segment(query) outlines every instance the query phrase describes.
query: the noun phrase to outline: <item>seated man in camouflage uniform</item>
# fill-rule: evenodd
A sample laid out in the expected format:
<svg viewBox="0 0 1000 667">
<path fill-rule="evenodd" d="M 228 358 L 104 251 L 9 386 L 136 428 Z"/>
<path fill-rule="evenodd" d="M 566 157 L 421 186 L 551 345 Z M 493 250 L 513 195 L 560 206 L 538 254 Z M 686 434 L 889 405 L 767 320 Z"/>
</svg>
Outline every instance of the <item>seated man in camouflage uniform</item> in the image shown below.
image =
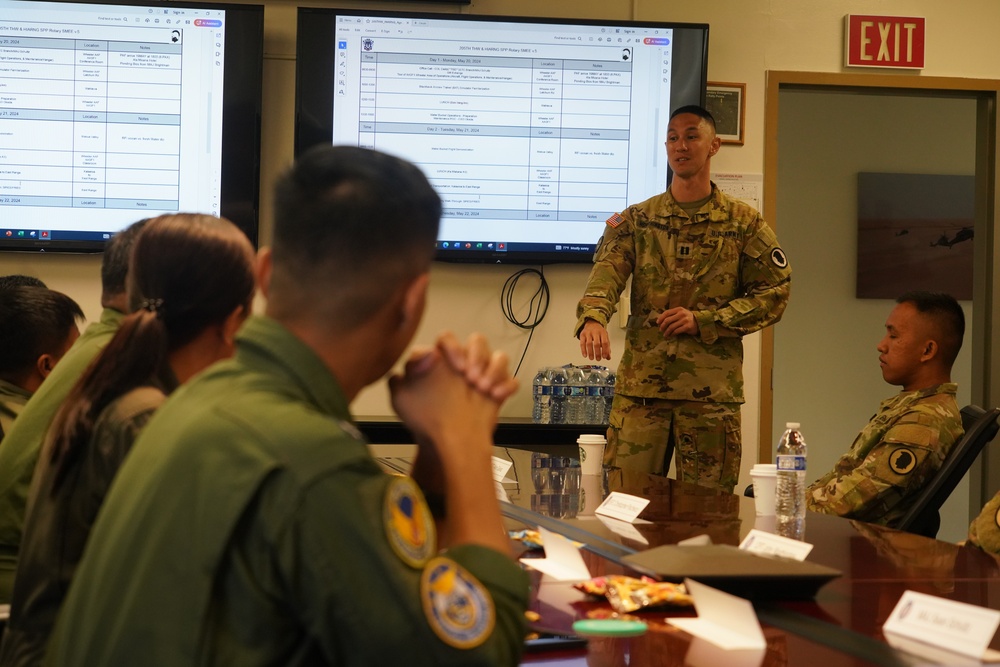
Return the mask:
<svg viewBox="0 0 1000 667">
<path fill-rule="evenodd" d="M 805 499 L 810 510 L 891 526 L 908 510 L 915 493 L 940 467 L 944 459 L 963 433 L 961 417 L 955 398 L 957 387 L 950 379 L 951 369 L 964 337 L 964 315 L 955 298 L 942 293 L 911 292 L 901 296 L 886 322 L 886 334 L 878 346 L 883 377 L 886 382 L 903 387 L 902 392 L 882 402 L 878 411 L 833 468 L 809 487 Z"/>
<path fill-rule="evenodd" d="M 969 528 L 968 543 L 976 546 L 989 553 L 1000 557 L 1000 491 L 985 505 L 977 518 L 972 521 Z"/>
</svg>

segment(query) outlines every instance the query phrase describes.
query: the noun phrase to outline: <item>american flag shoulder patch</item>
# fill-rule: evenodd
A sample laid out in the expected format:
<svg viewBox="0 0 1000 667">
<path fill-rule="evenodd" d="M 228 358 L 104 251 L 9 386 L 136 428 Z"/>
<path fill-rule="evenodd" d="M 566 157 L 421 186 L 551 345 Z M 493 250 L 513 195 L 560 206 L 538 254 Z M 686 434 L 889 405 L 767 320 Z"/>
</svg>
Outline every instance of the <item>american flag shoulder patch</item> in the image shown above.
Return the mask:
<svg viewBox="0 0 1000 667">
<path fill-rule="evenodd" d="M 624 221 L 620 213 L 614 213 L 607 219 L 606 223 L 613 228 L 617 227 L 620 224 Z"/>
</svg>

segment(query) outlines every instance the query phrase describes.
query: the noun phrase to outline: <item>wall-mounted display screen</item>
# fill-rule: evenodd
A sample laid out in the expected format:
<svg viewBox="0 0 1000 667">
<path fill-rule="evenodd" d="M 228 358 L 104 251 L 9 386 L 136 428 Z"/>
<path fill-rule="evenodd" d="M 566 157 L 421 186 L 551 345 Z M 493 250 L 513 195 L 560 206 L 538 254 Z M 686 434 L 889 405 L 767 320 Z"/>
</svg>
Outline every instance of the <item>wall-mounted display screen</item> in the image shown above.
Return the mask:
<svg viewBox="0 0 1000 667">
<path fill-rule="evenodd" d="M 149 1 L 129 4 L 0 0 L 0 250 L 99 252 L 112 235 L 138 219 L 173 212 L 198 212 L 226 216 L 240 226 L 255 243 L 257 238 L 259 189 L 259 140 L 263 23 L 263 6 Z"/>
<path fill-rule="evenodd" d="M 422 168 L 443 198 L 444 210 L 436 257 L 440 260 L 507 263 L 588 262 L 609 215 L 664 190 L 669 179 L 664 142 L 670 112 L 681 105 L 704 102 L 707 69 L 708 25 L 350 11 L 300 7 L 297 38 L 296 153 L 319 143 L 347 144 L 377 149 L 404 157 Z"/>
</svg>

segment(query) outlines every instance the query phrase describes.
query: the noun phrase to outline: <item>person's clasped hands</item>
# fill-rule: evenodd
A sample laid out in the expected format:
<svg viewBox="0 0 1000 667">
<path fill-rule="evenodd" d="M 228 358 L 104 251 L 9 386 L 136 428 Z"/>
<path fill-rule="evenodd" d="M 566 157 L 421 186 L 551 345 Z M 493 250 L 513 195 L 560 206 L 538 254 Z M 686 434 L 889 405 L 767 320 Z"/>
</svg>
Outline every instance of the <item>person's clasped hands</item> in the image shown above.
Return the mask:
<svg viewBox="0 0 1000 667">
<path fill-rule="evenodd" d="M 443 332 L 438 338 L 434 346 L 413 348 L 401 371 L 389 379 L 393 407 L 409 428 L 434 441 L 447 423 L 449 429 L 467 428 L 486 429 L 488 435 L 492 436 L 500 407 L 504 401 L 516 392 L 519 383 L 510 375 L 508 358 L 505 352 L 491 350 L 486 338 L 480 334 L 471 334 L 464 345 L 450 332 Z"/>
</svg>

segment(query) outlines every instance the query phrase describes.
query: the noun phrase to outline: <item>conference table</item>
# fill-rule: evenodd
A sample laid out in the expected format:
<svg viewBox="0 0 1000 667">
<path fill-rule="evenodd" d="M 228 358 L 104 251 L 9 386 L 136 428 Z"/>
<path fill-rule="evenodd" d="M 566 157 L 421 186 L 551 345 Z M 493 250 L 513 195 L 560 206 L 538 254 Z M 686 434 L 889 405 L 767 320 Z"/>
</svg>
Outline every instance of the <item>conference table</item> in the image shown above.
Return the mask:
<svg viewBox="0 0 1000 667">
<path fill-rule="evenodd" d="M 529 642 L 523 665 L 650 666 L 672 665 L 829 666 L 962 664 L 957 657 L 927 659 L 889 647 L 881 627 L 905 591 L 910 590 L 990 608 L 1000 608 L 1000 568 L 996 559 L 978 550 L 839 517 L 808 513 L 804 539 L 815 546 L 807 560 L 841 571 L 842 575 L 822 585 L 811 600 L 787 600 L 778 590 L 771 599 L 753 601 L 767 641 L 766 652 L 725 652 L 664 622 L 669 615 L 695 615 L 690 609 L 661 608 L 635 613 L 649 624 L 650 632 L 634 638 L 592 638 L 587 642 L 558 639 L 572 634 L 573 620 L 610 613 L 608 602 L 591 600 L 565 582 L 555 582 L 532 571 L 533 591 L 531 610 L 539 615 L 532 627 L 544 637 L 556 636 L 556 641 Z M 514 463 L 502 486 L 506 519 L 511 530 L 543 524 L 584 545 L 582 552 L 592 575 L 633 573 L 616 558 L 621 552 L 640 551 L 707 534 L 714 544 L 738 545 L 752 528 L 773 532 L 773 517 L 757 517 L 753 499 L 656 476 L 615 469 L 600 476 L 584 476 L 582 484 L 551 484 L 533 477 L 532 453 L 497 446 L 496 456 Z M 627 526 L 601 520 L 592 513 L 609 489 L 650 500 L 637 523 Z M 1000 648 L 1000 640 L 994 638 L 991 648 Z"/>
</svg>

